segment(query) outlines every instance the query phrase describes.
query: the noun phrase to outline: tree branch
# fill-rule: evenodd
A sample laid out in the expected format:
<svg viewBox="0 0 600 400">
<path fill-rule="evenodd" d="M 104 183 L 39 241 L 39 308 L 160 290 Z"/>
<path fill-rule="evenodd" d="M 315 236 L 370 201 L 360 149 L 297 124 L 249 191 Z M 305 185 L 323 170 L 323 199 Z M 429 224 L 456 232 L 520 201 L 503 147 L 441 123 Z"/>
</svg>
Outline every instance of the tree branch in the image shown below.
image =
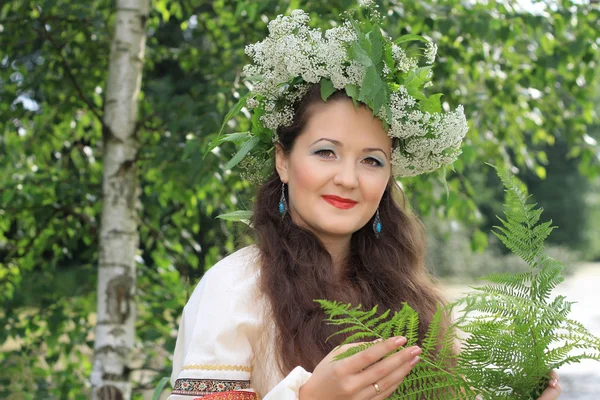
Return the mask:
<svg viewBox="0 0 600 400">
<path fill-rule="evenodd" d="M 111 129 L 105 125 L 103 118 L 98 111 L 95 106 L 85 95 L 81 87 L 77 81 L 69 64 L 62 53 L 62 48 L 54 39 L 52 35 L 46 28 L 46 22 L 49 20 L 42 15 L 42 10 L 40 6 L 36 6 L 40 14 L 39 18 L 42 26 L 43 31 L 41 35 L 44 38 L 48 40 L 56 51 L 69 79 L 74 86 L 81 100 L 87 105 L 90 110 L 97 118 L 103 127 L 109 130 Z"/>
</svg>

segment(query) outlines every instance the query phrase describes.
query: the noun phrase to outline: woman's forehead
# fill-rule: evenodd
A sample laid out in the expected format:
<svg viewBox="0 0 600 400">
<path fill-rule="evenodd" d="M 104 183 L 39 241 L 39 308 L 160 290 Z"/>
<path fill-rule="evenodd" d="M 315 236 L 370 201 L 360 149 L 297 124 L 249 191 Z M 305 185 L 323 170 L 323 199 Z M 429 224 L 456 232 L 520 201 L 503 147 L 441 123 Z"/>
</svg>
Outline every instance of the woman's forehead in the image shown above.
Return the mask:
<svg viewBox="0 0 600 400">
<path fill-rule="evenodd" d="M 355 144 L 367 147 L 380 147 L 391 148 L 392 140 L 387 134 L 381 121 L 372 115 L 372 111 L 367 107 L 363 106 L 355 108 L 351 100 L 342 99 L 318 104 L 312 109 L 306 126 L 300 138 L 306 144 L 310 144 L 321 138 L 333 139 L 342 144 Z"/>
</svg>

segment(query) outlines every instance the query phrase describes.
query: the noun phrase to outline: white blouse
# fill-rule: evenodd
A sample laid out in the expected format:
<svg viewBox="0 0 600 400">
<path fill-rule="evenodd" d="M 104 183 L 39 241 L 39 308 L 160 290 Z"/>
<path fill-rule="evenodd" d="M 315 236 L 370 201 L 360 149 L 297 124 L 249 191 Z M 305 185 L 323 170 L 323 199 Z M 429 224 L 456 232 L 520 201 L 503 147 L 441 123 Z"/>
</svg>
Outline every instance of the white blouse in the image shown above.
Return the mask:
<svg viewBox="0 0 600 400">
<path fill-rule="evenodd" d="M 174 354 L 171 382 L 173 390 L 168 400 L 189 400 L 231 391 L 255 392 L 260 400 L 292 400 L 298 398 L 298 390 L 312 375 L 299 366 L 284 377 L 277 367 L 274 344 L 275 324 L 270 314 L 269 302 L 265 295 L 259 291 L 259 274 L 258 249 L 254 246 L 248 246 L 226 257 L 207 271 L 194 291 L 183 311 Z"/>
</svg>

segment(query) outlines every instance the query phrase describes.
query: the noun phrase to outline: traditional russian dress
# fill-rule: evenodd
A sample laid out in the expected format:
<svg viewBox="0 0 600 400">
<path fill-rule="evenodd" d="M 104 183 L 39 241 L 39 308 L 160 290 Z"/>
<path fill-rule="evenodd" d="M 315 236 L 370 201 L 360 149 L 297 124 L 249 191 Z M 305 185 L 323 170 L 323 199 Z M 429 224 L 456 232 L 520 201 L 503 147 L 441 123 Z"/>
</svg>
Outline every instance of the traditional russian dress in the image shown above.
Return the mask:
<svg viewBox="0 0 600 400">
<path fill-rule="evenodd" d="M 276 330 L 274 321 L 270 314 L 269 300 L 259 290 L 259 274 L 258 249 L 254 246 L 249 246 L 230 255 L 216 264 L 206 272 L 184 308 L 175 348 L 171 381 L 174 388 L 168 400 L 189 400 L 193 399 L 212 400 L 256 400 L 293 400 L 298 398 L 298 389 L 307 381 L 311 374 L 299 366 L 285 376 L 280 373 L 275 356 L 274 337 Z"/>
</svg>

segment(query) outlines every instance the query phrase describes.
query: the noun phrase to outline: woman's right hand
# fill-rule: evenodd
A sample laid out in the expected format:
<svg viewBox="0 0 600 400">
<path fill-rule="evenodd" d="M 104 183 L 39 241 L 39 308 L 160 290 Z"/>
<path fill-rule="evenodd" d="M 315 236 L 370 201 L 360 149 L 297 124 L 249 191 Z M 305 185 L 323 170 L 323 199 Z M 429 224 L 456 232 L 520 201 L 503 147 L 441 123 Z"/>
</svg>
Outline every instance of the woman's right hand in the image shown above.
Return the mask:
<svg viewBox="0 0 600 400">
<path fill-rule="evenodd" d="M 383 400 L 392 394 L 416 364 L 419 360 L 420 348 L 415 346 L 404 349 L 386 358 L 382 358 L 407 343 L 405 337 L 394 337 L 378 343 L 365 350 L 345 359 L 333 362 L 333 358 L 347 349 L 360 343 L 346 345 L 335 349 L 324 358 L 317 366 L 308 381 L 299 390 L 299 400 L 334 400 L 338 399 L 351 400 Z M 376 384 L 379 389 L 378 394 Z"/>
</svg>

